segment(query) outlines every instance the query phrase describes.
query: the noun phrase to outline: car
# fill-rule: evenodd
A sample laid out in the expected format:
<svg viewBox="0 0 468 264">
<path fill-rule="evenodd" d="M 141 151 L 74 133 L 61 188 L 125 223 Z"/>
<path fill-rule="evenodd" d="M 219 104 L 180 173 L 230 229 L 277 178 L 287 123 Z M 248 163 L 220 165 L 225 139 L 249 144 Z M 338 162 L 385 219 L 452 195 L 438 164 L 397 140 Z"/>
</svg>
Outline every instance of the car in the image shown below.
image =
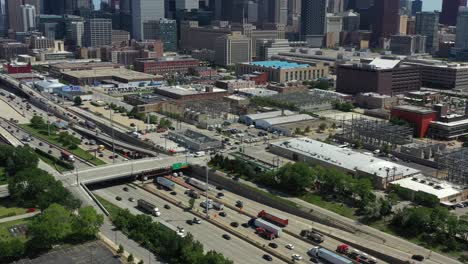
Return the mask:
<svg viewBox="0 0 468 264">
<path fill-rule="evenodd" d="M 170 194 L 175 196 L 176 195 L 178 194 L 174 191 L 173 191 L 171 192 L 170 193 Z"/>
<path fill-rule="evenodd" d="M 468 207 L 468 201 L 462 203 L 465 205 L 463 206 Z"/>
<path fill-rule="evenodd" d="M 165 203 L 164 208 L 169 210 L 170 209 L 171 209 L 170 205 L 166 204 Z"/>
<path fill-rule="evenodd" d="M 222 217 L 226 217 L 228 215 L 224 212 L 225 211 L 221 212 L 218 214 Z"/>
<path fill-rule="evenodd" d="M 131 197 L 128 199 L 130 202 L 134 202 L 135 200 L 135 198 Z"/>
<path fill-rule="evenodd" d="M 222 191 L 223 189 L 223 187 L 219 186 L 217 186 L 216 189 Z"/>
<path fill-rule="evenodd" d="M 302 256 L 298 254 L 293 254 L 292 257 L 293 260 L 298 260 L 296 261 L 302 260 Z"/>
<path fill-rule="evenodd" d="M 51 154 L 53 153 L 52 150 L 47 150 L 49 151 L 46 153 Z"/>
<path fill-rule="evenodd" d="M 192 223 L 201 224 L 201 220 L 195 217 L 192 221 L 194 222 Z"/>
<path fill-rule="evenodd" d="M 193 225 L 193 221 L 189 219 L 190 220 L 186 220 L 186 223 L 190 225 Z"/>
<path fill-rule="evenodd" d="M 272 261 L 273 259 L 270 255 L 266 254 L 263 255 L 263 259 L 264 259 L 268 261 Z"/>
<path fill-rule="evenodd" d="M 129 191 L 128 187 L 124 187 L 123 190 L 127 192 Z"/>
<path fill-rule="evenodd" d="M 102 154 L 97 155 L 102 158 L 103 156 L 104 158 L 104 154 L 100 153 Z"/>
<path fill-rule="evenodd" d="M 237 201 L 236 202 L 236 207 L 242 208 L 243 206 L 243 202 L 239 200 Z"/>
<path fill-rule="evenodd" d="M 116 196 L 116 200 L 121 201 L 122 199 L 120 196 Z"/>
<path fill-rule="evenodd" d="M 224 197 L 224 193 L 220 192 L 217 194 L 218 199 L 219 198 L 220 198 Z"/>
<path fill-rule="evenodd" d="M 49 148 L 53 148 L 53 146 L 51 145 L 49 145 Z"/>
<path fill-rule="evenodd" d="M 231 226 L 236 228 L 240 225 L 239 224 L 238 222 L 231 222 L 230 226 L 231 224 Z"/>
<path fill-rule="evenodd" d="M 276 248 L 274 249 L 278 248 L 278 245 L 275 243 L 269 243 L 269 246 L 272 248 Z"/>
<path fill-rule="evenodd" d="M 463 208 L 466 206 L 462 203 L 461 203 L 454 205 L 458 208 Z"/>
<path fill-rule="evenodd" d="M 241 226 L 245 228 L 249 228 L 249 224 L 247 223 L 242 223 Z"/>
<path fill-rule="evenodd" d="M 411 258 L 418 261 L 423 261 L 424 260 L 424 256 L 420 255 L 412 255 L 412 257 Z"/>
<path fill-rule="evenodd" d="M 286 248 L 291 250 L 294 249 L 294 245 L 290 244 L 288 244 L 287 243 Z"/>
<path fill-rule="evenodd" d="M 38 143 L 39 146 L 43 146 L 43 143 L 41 142 Z"/>
<path fill-rule="evenodd" d="M 232 238 L 227 234 L 223 234 L 222 237 L 227 240 L 230 240 Z"/>
</svg>

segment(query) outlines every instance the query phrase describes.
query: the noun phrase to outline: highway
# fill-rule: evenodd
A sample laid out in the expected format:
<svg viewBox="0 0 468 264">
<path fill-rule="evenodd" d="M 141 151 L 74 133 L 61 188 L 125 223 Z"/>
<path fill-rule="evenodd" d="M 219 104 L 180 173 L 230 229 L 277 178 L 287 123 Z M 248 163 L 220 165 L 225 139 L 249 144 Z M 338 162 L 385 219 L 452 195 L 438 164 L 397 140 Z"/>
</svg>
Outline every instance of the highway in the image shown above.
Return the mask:
<svg viewBox="0 0 468 264">
<path fill-rule="evenodd" d="M 227 233 L 225 231 L 205 221 L 200 224 L 189 225 L 185 221 L 193 219 L 194 215 L 179 208 L 172 205 L 169 210 L 163 207 L 167 202 L 160 198 L 140 189 L 134 189 L 129 187 L 130 191 L 126 192 L 121 189 L 126 185 L 120 185 L 94 191 L 94 193 L 106 199 L 123 208 L 128 208 L 133 214 L 141 214 L 142 212 L 136 208 L 136 203 L 129 201 L 130 196 L 136 199 L 144 199 L 158 206 L 161 211 L 161 217 L 152 217 L 154 220 L 175 227 L 183 227 L 188 232 L 192 234 L 194 238 L 203 244 L 205 251 L 214 250 L 219 252 L 236 263 L 250 263 L 254 264 L 263 262 L 262 256 L 265 252 L 238 238 L 232 235 L 230 240 L 222 239 L 222 235 Z M 270 263 L 283 263 L 281 260 L 275 259 Z M 116 201 L 115 196 L 119 196 L 123 199 L 120 201 Z"/>
</svg>

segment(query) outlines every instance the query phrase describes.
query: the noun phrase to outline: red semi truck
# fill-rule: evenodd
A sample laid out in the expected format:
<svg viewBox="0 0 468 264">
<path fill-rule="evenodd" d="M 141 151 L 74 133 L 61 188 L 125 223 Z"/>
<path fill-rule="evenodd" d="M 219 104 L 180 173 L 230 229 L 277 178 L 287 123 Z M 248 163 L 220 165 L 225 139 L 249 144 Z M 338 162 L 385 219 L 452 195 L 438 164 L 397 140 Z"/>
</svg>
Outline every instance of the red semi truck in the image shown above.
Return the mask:
<svg viewBox="0 0 468 264">
<path fill-rule="evenodd" d="M 266 220 L 273 223 L 278 225 L 282 227 L 286 227 L 288 224 L 288 220 L 286 217 L 275 214 L 269 213 L 264 210 L 263 210 L 258 213 L 258 217 Z"/>
</svg>

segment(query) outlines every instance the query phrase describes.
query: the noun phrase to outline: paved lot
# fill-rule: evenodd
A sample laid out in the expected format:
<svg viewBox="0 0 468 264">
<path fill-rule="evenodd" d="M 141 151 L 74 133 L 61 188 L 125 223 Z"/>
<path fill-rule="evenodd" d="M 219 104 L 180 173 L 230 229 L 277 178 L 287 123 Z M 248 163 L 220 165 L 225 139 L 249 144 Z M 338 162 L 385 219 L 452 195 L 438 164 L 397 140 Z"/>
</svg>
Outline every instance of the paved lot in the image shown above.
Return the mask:
<svg viewBox="0 0 468 264">
<path fill-rule="evenodd" d="M 68 248 L 55 250 L 37 258 L 31 259 L 23 259 L 12 263 L 19 264 L 55 264 L 59 263 L 76 264 L 86 264 L 90 263 L 109 264 L 121 264 L 122 262 L 117 258 L 115 258 L 113 253 L 100 241 L 96 241 Z"/>
</svg>

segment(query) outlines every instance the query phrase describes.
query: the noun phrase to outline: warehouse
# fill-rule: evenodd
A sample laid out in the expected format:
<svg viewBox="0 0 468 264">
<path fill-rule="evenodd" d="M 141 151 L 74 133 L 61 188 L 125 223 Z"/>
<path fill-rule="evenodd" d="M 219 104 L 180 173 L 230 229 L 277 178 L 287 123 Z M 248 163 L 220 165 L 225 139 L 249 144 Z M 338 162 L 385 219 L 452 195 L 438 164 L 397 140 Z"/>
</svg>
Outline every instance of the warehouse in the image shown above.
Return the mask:
<svg viewBox="0 0 468 264">
<path fill-rule="evenodd" d="M 271 131 L 276 126 L 282 125 L 284 124 L 298 122 L 310 120 L 315 119 L 309 115 L 305 114 L 295 114 L 297 115 L 281 116 L 263 119 L 260 119 L 255 122 L 255 125 L 257 128 Z"/>
<path fill-rule="evenodd" d="M 333 168 L 360 177 L 372 177 L 375 188 L 383 189 L 387 188 L 388 183 L 404 178 L 421 174 L 419 170 L 414 169 L 368 155 L 357 152 L 350 149 L 343 148 L 307 138 L 296 138 L 279 142 L 271 143 L 269 148 L 272 153 L 297 161 L 302 161 L 314 165 L 319 165 L 324 167 Z"/>
<path fill-rule="evenodd" d="M 156 76 L 122 68 L 112 69 L 100 69 L 89 70 L 69 71 L 62 73 L 62 78 L 66 81 L 73 84 L 82 85 L 93 85 L 103 81 L 110 80 L 114 80 L 123 83 L 150 81 L 156 79 Z"/>
<path fill-rule="evenodd" d="M 222 142 L 219 140 L 200 133 L 193 130 L 188 129 L 181 131 L 169 131 L 168 138 L 176 142 L 193 151 L 203 151 L 211 149 L 217 149 L 222 147 Z"/>
<path fill-rule="evenodd" d="M 272 118 L 276 117 L 285 116 L 295 115 L 297 113 L 287 110 L 283 110 L 285 111 L 273 111 L 261 113 L 246 115 L 240 117 L 240 121 L 248 125 L 255 125 L 256 121 L 258 120 Z"/>
</svg>

